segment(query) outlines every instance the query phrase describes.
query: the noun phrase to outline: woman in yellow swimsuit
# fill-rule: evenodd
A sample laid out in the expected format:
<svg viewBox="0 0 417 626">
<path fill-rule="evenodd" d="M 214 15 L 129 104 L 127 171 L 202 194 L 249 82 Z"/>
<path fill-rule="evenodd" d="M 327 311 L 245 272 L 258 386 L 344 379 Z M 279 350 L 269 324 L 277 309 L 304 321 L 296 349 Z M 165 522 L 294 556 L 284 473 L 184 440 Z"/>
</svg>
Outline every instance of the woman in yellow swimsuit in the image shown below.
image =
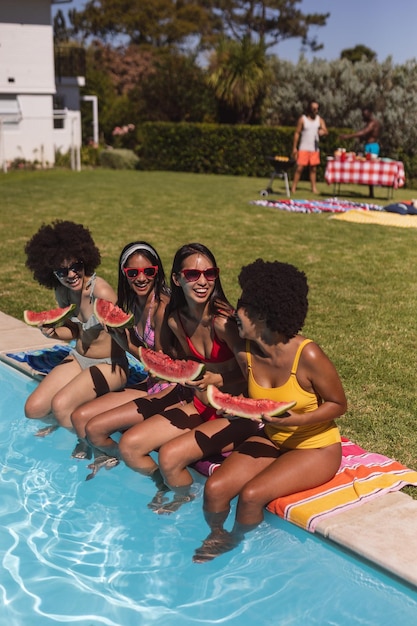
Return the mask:
<svg viewBox="0 0 417 626">
<path fill-rule="evenodd" d="M 317 344 L 299 334 L 303 326 L 308 308 L 308 287 L 305 274 L 289 264 L 259 260 L 243 268 L 238 278 L 242 293 L 237 306 L 236 315 L 240 337 L 244 340 L 238 359 L 248 381 L 248 396 L 254 398 L 266 398 L 277 401 L 296 401 L 294 408 L 281 417 L 263 417 L 264 428 L 239 446 L 207 480 L 204 493 L 204 513 L 211 532 L 194 556 L 194 562 L 204 562 L 234 548 L 242 539 L 247 531 L 254 529 L 263 519 L 264 506 L 276 498 L 319 486 L 332 478 L 339 468 L 341 460 L 340 434 L 334 420 L 345 413 L 347 406 L 345 394 L 335 367 Z M 235 523 L 231 533 L 222 528 L 230 509 L 230 501 L 239 495 Z"/>
</svg>

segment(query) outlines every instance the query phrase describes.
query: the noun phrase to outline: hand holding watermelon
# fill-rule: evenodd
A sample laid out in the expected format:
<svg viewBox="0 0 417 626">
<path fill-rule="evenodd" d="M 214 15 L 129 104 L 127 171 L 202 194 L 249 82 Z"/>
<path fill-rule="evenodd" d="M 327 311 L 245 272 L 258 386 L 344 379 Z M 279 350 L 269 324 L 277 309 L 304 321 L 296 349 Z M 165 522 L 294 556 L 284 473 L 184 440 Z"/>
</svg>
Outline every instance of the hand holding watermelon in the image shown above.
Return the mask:
<svg viewBox="0 0 417 626">
<path fill-rule="evenodd" d="M 209 385 L 207 389 L 207 395 L 209 403 L 224 414 L 229 418 L 240 417 L 260 421 L 274 421 L 273 417 L 284 416 L 296 403 L 295 401 L 287 402 L 277 402 L 266 399 L 253 399 L 242 396 L 235 396 L 221 392 L 218 388 L 213 385 Z"/>
<path fill-rule="evenodd" d="M 94 301 L 94 313 L 97 319 L 108 329 L 123 329 L 134 325 L 134 318 L 133 314 L 124 312 L 121 308 L 109 301 L 97 297 Z"/>
<path fill-rule="evenodd" d="M 184 384 L 188 381 L 196 380 L 202 373 L 204 369 L 204 364 L 191 360 L 187 360 L 173 359 L 161 351 L 157 352 L 147 348 L 139 347 L 139 358 L 146 370 L 155 377 L 166 381 Z"/>
<path fill-rule="evenodd" d="M 76 307 L 75 303 L 63 308 L 57 308 L 40 312 L 36 312 L 29 310 L 25 310 L 23 313 L 23 317 L 26 324 L 41 328 L 54 328 L 63 324 L 63 323 L 71 314 Z"/>
</svg>

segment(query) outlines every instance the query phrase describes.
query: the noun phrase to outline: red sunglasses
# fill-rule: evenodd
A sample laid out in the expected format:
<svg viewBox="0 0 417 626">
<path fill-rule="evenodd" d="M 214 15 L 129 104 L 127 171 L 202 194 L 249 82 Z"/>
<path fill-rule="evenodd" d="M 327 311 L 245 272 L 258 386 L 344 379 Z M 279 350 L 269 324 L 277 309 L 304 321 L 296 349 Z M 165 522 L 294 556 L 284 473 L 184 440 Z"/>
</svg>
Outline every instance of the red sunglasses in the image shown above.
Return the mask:
<svg viewBox="0 0 417 626">
<path fill-rule="evenodd" d="M 149 267 L 137 268 L 133 268 L 129 267 L 127 268 L 123 268 L 124 274 L 125 272 L 126 277 L 131 279 L 136 278 L 139 274 L 143 273 L 146 277 L 151 278 L 155 277 L 158 271 L 158 266 L 147 266 Z"/>
<path fill-rule="evenodd" d="M 215 267 L 211 267 L 213 268 L 208 268 L 204 270 L 194 269 L 184 269 L 179 273 L 182 273 L 184 277 L 187 282 L 196 282 L 200 277 L 202 273 L 206 280 L 211 282 L 216 280 L 219 275 L 219 268 Z"/>
</svg>

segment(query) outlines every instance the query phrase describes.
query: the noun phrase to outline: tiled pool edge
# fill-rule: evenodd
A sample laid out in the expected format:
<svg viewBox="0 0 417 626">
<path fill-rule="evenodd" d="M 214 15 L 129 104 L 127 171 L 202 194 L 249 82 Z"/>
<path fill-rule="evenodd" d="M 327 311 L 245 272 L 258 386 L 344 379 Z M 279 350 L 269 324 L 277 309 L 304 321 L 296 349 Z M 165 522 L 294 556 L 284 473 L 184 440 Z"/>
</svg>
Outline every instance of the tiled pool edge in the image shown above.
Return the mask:
<svg viewBox="0 0 417 626">
<path fill-rule="evenodd" d="M 320 522 L 316 528 L 316 533 L 365 559 L 417 588 L 417 501 L 403 492 L 394 492 L 374 499 L 349 511 L 338 514 Z M 0 311 L 0 359 L 34 378 L 36 373 L 26 364 L 7 357 L 7 353 L 25 350 L 51 347 L 51 341 L 43 341 L 38 329 L 29 327 L 25 323 L 5 314 Z"/>
</svg>

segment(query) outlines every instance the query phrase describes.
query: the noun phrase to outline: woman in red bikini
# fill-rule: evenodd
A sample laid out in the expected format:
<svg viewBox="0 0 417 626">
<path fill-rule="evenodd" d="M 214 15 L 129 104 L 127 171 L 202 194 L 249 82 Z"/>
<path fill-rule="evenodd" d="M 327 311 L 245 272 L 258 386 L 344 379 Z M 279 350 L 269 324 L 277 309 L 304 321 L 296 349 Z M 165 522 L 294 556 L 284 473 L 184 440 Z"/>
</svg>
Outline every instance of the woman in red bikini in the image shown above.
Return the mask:
<svg viewBox="0 0 417 626">
<path fill-rule="evenodd" d="M 213 383 L 225 392 L 238 394 L 243 390 L 244 382 L 242 374 L 233 353 L 234 343 L 240 341 L 235 320 L 222 313 L 216 302 L 223 302 L 226 310 L 229 306 L 220 282 L 219 271 L 213 254 L 203 244 L 193 243 L 184 246 L 178 250 L 174 258 L 171 276 L 171 299 L 167 309 L 167 335 L 163 343 L 169 347 L 165 350 L 177 358 L 193 358 L 206 364 L 205 372 L 201 379 L 187 382 L 187 387 L 193 391 L 193 398 L 159 412 L 157 408 L 158 402 L 149 397 L 137 402 L 136 410 L 140 410 L 149 418 L 125 432 L 119 443 L 120 452 L 127 465 L 141 473 L 160 477 L 157 465 L 148 453 L 177 438 L 186 441 L 187 433 L 194 442 L 198 436 L 198 426 L 209 422 L 212 426 L 202 440 L 197 439 L 198 445 L 191 461 L 196 461 L 212 453 L 230 450 L 256 431 L 257 425 L 248 420 L 241 419 L 233 423 L 224 418 L 220 418 L 208 404 L 206 396 L 207 385 Z M 174 502 L 165 505 L 156 499 L 153 507 L 162 513 L 174 511 L 184 502 L 191 500 L 188 485 L 186 489 L 175 490 Z M 193 482 L 190 474 L 189 486 Z"/>
</svg>

